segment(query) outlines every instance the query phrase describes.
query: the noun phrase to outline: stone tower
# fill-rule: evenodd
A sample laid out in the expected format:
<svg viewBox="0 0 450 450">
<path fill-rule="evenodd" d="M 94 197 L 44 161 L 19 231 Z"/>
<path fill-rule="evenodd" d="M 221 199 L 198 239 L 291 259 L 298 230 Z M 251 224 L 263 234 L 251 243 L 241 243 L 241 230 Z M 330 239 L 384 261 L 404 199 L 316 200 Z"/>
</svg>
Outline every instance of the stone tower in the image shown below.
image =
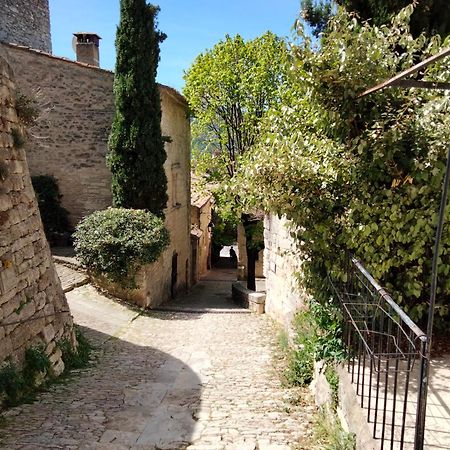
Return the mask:
<svg viewBox="0 0 450 450">
<path fill-rule="evenodd" d="M 52 53 L 51 41 L 49 5 L 49 0 L 0 0 L 0 41 L 22 45 L 46 52 Z"/>
</svg>

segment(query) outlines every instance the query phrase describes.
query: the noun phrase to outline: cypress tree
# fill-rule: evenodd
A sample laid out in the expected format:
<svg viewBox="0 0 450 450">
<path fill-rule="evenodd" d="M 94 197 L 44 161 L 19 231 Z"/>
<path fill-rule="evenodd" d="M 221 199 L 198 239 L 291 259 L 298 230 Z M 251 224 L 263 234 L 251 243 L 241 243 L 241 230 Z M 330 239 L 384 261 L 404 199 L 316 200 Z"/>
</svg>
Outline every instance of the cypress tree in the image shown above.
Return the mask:
<svg viewBox="0 0 450 450">
<path fill-rule="evenodd" d="M 160 7 L 147 4 L 145 0 L 120 0 L 120 21 L 116 36 L 116 47 L 117 57 L 114 83 L 115 105 L 115 115 L 109 139 L 109 151 L 106 162 L 112 173 L 112 183 L 113 205 L 117 207 L 144 209 L 162 217 L 167 201 L 167 180 L 163 166 L 166 159 L 164 140 L 161 133 L 161 102 L 156 77 L 160 51 L 159 44 L 167 37 L 156 28 L 156 18 Z"/>
</svg>

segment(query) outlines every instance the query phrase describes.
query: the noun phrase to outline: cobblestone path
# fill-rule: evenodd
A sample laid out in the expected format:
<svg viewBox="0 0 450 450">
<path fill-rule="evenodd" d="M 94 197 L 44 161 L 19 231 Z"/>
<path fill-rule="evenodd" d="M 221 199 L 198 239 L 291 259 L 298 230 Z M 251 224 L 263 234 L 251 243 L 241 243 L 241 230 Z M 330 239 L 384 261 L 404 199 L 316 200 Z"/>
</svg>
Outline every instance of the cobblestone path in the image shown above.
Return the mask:
<svg viewBox="0 0 450 450">
<path fill-rule="evenodd" d="M 96 346 L 96 360 L 90 367 L 79 372 L 63 383 L 54 385 L 51 390 L 40 395 L 37 402 L 10 409 L 0 427 L 0 447 L 11 450 L 20 449 L 192 449 L 280 450 L 293 448 L 304 449 L 311 431 L 312 403 L 305 392 L 303 401 L 288 402 L 293 392 L 282 388 L 273 367 L 272 352 L 274 329 L 267 317 L 243 313 L 239 310 L 217 313 L 158 312 L 145 315 L 101 295 L 89 284 L 68 292 L 67 296 L 75 319 Z M 225 305 L 230 288 L 229 282 L 206 281 L 197 286 L 190 296 L 193 301 L 222 298 Z"/>
<path fill-rule="evenodd" d="M 88 277 L 83 271 L 79 270 L 75 270 L 69 266 L 56 262 L 55 265 L 58 275 L 61 281 L 62 289 L 66 292 L 88 283 Z"/>
</svg>

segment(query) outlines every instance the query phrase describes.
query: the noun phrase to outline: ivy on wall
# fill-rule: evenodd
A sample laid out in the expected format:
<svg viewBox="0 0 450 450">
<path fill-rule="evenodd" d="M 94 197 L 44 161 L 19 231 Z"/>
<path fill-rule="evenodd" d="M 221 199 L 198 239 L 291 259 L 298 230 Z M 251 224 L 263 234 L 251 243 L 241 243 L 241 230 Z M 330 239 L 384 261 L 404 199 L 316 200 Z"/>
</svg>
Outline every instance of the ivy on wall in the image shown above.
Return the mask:
<svg viewBox="0 0 450 450">
<path fill-rule="evenodd" d="M 318 298 L 323 291 L 326 271 L 342 277 L 342 257 L 347 249 L 357 255 L 415 319 L 422 319 L 427 308 L 431 271 L 431 257 L 450 126 L 450 103 L 448 93 L 408 89 L 388 89 L 358 100 L 357 96 L 367 88 L 415 64 L 419 54 L 421 59 L 436 53 L 449 43 L 441 43 L 438 36 L 430 39 L 422 35 L 414 39 L 409 32 L 409 19 L 414 9 L 410 6 L 402 10 L 388 26 L 360 25 L 353 16 L 341 9 L 330 22 L 319 49 L 315 49 L 299 24 L 298 33 L 301 41 L 292 47 L 296 60 L 290 85 L 278 107 L 273 109 L 265 124 L 266 134 L 256 150 L 247 156 L 233 188 L 251 205 L 263 205 L 266 210 L 285 215 L 298 226 L 295 235 L 305 260 L 303 281 Z M 437 312 L 441 318 L 448 319 L 450 299 L 450 233 L 447 225 L 444 234 L 440 270 Z M 430 80 L 450 81 L 450 61 L 448 57 L 420 74 Z"/>
</svg>

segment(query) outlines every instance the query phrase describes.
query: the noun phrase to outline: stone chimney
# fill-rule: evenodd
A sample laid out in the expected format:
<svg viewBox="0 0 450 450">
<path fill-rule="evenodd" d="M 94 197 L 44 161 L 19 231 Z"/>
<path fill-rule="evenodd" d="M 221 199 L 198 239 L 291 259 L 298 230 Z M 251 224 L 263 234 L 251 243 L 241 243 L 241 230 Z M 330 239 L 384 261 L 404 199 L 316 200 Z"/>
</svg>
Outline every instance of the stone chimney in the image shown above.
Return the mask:
<svg viewBox="0 0 450 450">
<path fill-rule="evenodd" d="M 99 68 L 99 42 L 101 37 L 94 33 L 84 32 L 73 33 L 76 38 L 75 47 L 77 61 L 91 65 Z"/>
</svg>

